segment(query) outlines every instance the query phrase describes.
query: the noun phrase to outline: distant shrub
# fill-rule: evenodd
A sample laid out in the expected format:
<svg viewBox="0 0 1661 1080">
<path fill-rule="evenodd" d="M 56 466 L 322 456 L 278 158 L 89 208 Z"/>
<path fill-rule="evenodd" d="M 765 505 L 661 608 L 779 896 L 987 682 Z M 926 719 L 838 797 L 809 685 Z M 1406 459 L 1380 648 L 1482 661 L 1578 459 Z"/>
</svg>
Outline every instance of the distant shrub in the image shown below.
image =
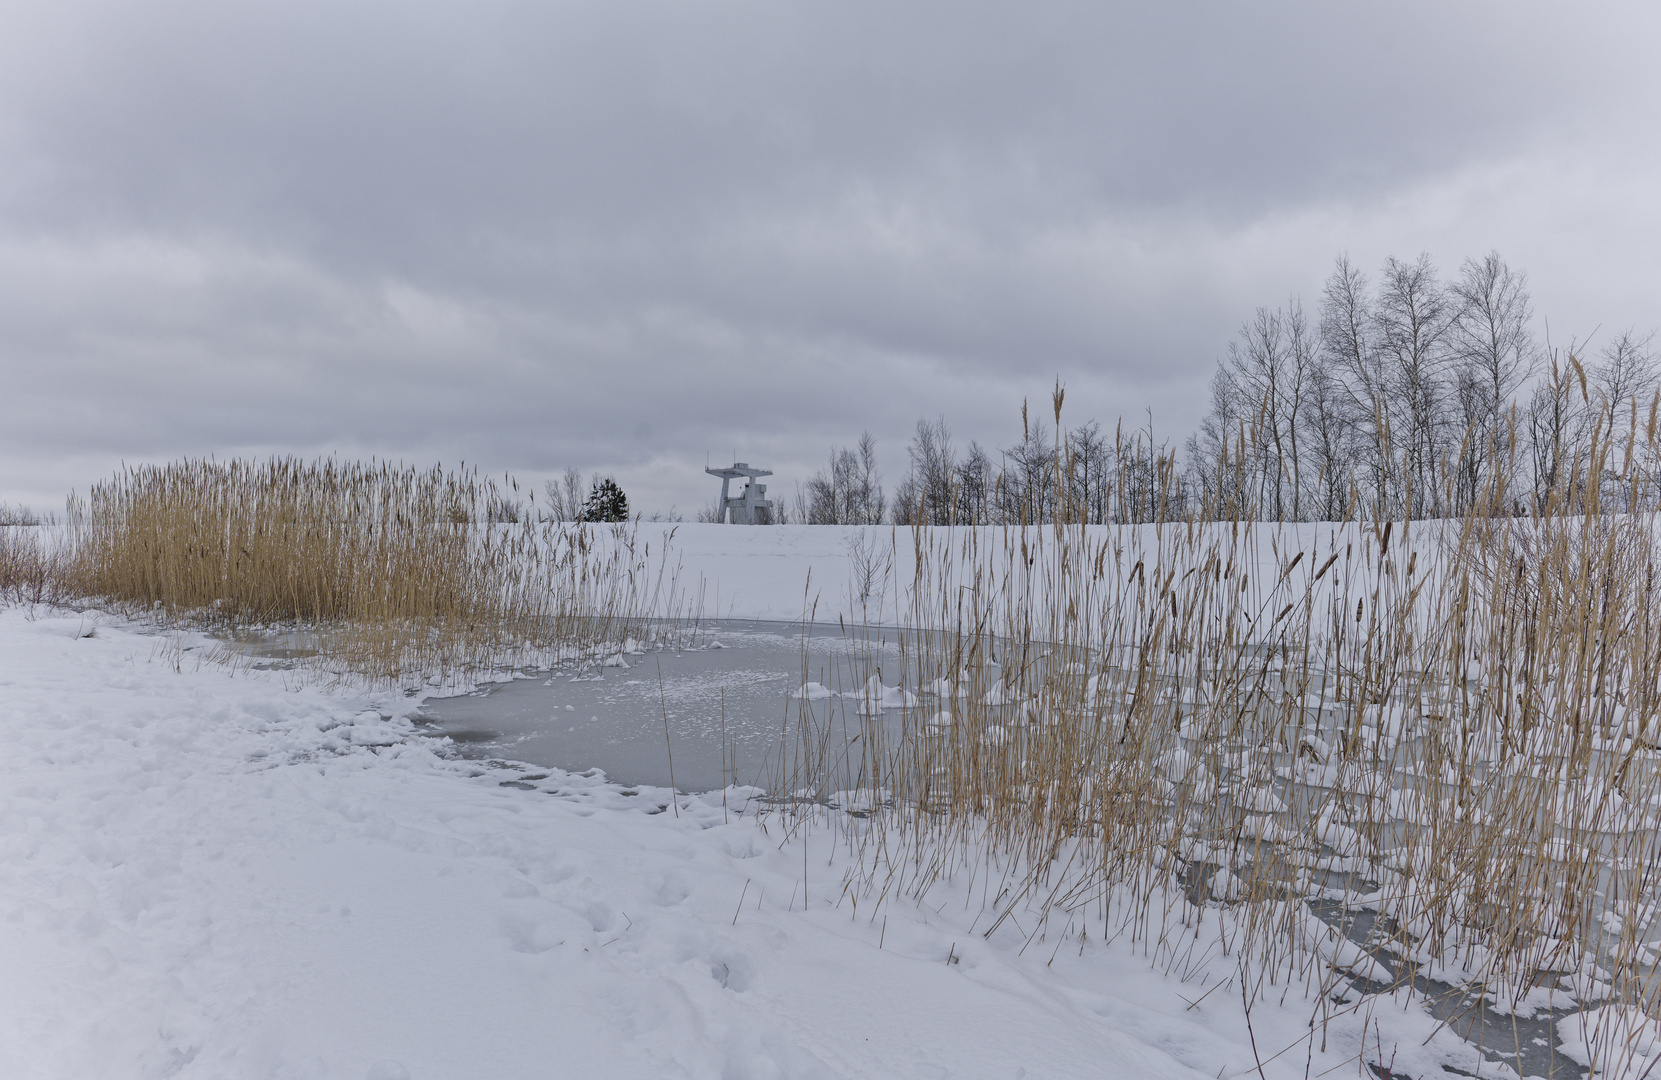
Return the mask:
<svg viewBox="0 0 1661 1080">
<path fill-rule="evenodd" d="M 627 496 L 612 478 L 606 478 L 595 481 L 582 511 L 582 520 L 590 522 L 622 522 L 628 520 L 629 512 Z"/>
<path fill-rule="evenodd" d="M 0 524 L 0 603 L 58 603 L 66 593 L 64 561 L 53 537 L 41 537 L 39 529 Z"/>
<path fill-rule="evenodd" d="M 26 506 L 20 504 L 16 505 L 0 502 L 0 526 L 37 526 L 50 523 L 49 521 Z"/>
</svg>

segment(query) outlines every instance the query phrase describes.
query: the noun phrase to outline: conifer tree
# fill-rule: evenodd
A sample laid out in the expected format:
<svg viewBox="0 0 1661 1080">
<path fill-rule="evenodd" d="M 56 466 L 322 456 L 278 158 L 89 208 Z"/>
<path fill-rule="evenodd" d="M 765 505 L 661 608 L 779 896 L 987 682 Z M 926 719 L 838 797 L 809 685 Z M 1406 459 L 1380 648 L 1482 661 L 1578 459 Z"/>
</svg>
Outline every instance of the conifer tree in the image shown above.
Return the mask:
<svg viewBox="0 0 1661 1080">
<path fill-rule="evenodd" d="M 613 479 L 608 477 L 594 482 L 582 512 L 582 520 L 590 522 L 611 522 L 628 521 L 629 513 L 626 495 Z"/>
</svg>

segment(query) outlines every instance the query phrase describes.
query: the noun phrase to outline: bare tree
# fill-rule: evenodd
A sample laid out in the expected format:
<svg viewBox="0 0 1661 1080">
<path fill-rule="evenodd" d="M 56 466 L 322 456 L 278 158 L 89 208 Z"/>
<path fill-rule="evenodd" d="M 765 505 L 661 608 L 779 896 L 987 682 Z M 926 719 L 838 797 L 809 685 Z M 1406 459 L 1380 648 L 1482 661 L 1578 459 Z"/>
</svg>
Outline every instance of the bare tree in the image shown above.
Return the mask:
<svg viewBox="0 0 1661 1080">
<path fill-rule="evenodd" d="M 1318 520 L 1335 521 L 1347 516 L 1355 483 L 1355 461 L 1354 430 L 1346 411 L 1346 392 L 1338 376 L 1316 363 L 1310 370 L 1306 403 L 1300 412 L 1308 462 L 1314 473 L 1311 488 L 1311 515 Z"/>
<path fill-rule="evenodd" d="M 1295 299 L 1284 309 L 1260 308 L 1242 327 L 1211 380 L 1211 410 L 1187 442 L 1184 481 L 1209 516 L 1256 514 L 1267 518 L 1344 517 L 1356 508 L 1373 517 L 1466 513 L 1488 502 L 1519 513 L 1523 505 L 1507 493 L 1532 485 L 1536 511 L 1554 513 L 1585 505 L 1589 493 L 1611 508 L 1628 498 L 1661 499 L 1661 490 L 1642 494 L 1630 484 L 1635 457 L 1661 468 L 1661 450 L 1649 444 L 1661 420 L 1661 375 L 1652 335 L 1627 331 L 1603 349 L 1597 364 L 1583 367 L 1578 341 L 1551 357 L 1547 376 L 1534 382 L 1544 355 L 1531 333 L 1533 313 L 1525 276 L 1494 252 L 1462 263 L 1457 279 L 1443 286 L 1428 256 L 1386 260 L 1375 289 L 1347 257 L 1339 257 L 1323 289 L 1317 333 L 1312 333 Z M 1140 496 L 1162 456 L 1150 433 L 1117 444 L 1115 517 L 1125 521 L 1150 512 Z M 1078 466 L 1069 464 L 1069 484 L 1077 487 Z"/>
<path fill-rule="evenodd" d="M 1114 462 L 1113 448 L 1101 431 L 1099 423 L 1090 421 L 1071 430 L 1066 436 L 1066 493 L 1070 515 L 1074 520 L 1090 523 L 1107 521 L 1111 505 Z"/>
<path fill-rule="evenodd" d="M 976 441 L 971 441 L 967 456 L 957 469 L 956 492 L 956 521 L 961 524 L 982 525 L 991 523 L 993 492 L 995 481 L 992 464 L 984 449 Z"/>
<path fill-rule="evenodd" d="M 1611 441 L 1622 439 L 1633 430 L 1632 415 L 1639 408 L 1646 406 L 1657 385 L 1656 356 L 1651 347 L 1657 332 L 1641 335 L 1629 328 L 1601 350 L 1601 361 L 1588 371 L 1588 377 L 1602 398 L 1602 411 L 1605 417 L 1602 438 Z"/>
<path fill-rule="evenodd" d="M 1196 432 L 1187 440 L 1188 473 L 1205 515 L 1221 519 L 1241 517 L 1256 510 L 1252 495 L 1256 487 L 1248 474 L 1248 464 L 1255 461 L 1255 455 L 1248 453 L 1246 430 L 1248 407 L 1226 367 L 1220 364 L 1210 381 L 1211 409 Z"/>
<path fill-rule="evenodd" d="M 1317 333 L 1311 326 L 1298 297 L 1289 300 L 1284 317 L 1287 355 L 1286 377 L 1279 382 L 1282 403 L 1277 412 L 1286 428 L 1285 445 L 1289 453 L 1289 473 L 1292 481 L 1293 517 L 1304 521 L 1306 492 L 1313 488 L 1302 452 L 1301 434 L 1305 426 L 1304 416 L 1309 407 L 1316 372 L 1319 367 L 1319 346 Z"/>
<path fill-rule="evenodd" d="M 1314 341 L 1300 303 L 1295 298 L 1285 310 L 1258 309 L 1250 322 L 1242 326 L 1236 341 L 1230 344 L 1225 369 L 1228 373 L 1227 390 L 1236 396 L 1235 409 L 1247 423 L 1248 447 L 1255 457 L 1251 469 L 1259 507 L 1277 520 L 1302 519 L 1303 480 L 1299 454 L 1300 412 L 1308 392 L 1309 373 L 1314 365 Z"/>
<path fill-rule="evenodd" d="M 1283 415 L 1285 398 L 1281 385 L 1287 377 L 1285 332 L 1281 313 L 1259 306 L 1252 320 L 1241 327 L 1236 341 L 1229 343 L 1226 365 L 1232 392 L 1237 396 L 1239 410 L 1246 415 L 1251 478 L 1256 503 L 1263 513 L 1283 521 L 1289 508 L 1286 496 L 1285 470 L 1287 417 Z"/>
<path fill-rule="evenodd" d="M 868 431 L 864 431 L 857 445 L 857 467 L 853 476 L 851 502 L 856 509 L 857 524 L 879 524 L 882 520 L 885 508 L 884 494 L 875 456 L 875 439 Z"/>
<path fill-rule="evenodd" d="M 1445 379 L 1449 355 L 1444 343 L 1459 309 L 1439 283 L 1428 255 L 1423 254 L 1410 264 L 1391 257 L 1385 263 L 1373 312 L 1377 347 L 1385 359 L 1388 395 L 1401 405 L 1402 478 L 1408 500 L 1400 506 L 1401 513 L 1438 513 L 1443 505 L 1440 463 L 1446 450 Z"/>
<path fill-rule="evenodd" d="M 1140 523 L 1170 520 L 1182 517 L 1187 509 L 1186 488 L 1178 471 L 1175 452 L 1156 440 L 1150 412 L 1147 427 L 1127 434 L 1120 425 L 1115 434 L 1115 496 L 1111 514 L 1112 520 L 1128 523 Z"/>
<path fill-rule="evenodd" d="M 847 468 L 845 463 L 851 452 L 843 449 L 832 449 L 828 470 L 815 473 L 806 483 L 807 510 L 806 523 L 816 525 L 845 524 L 848 512 L 846 482 Z"/>
<path fill-rule="evenodd" d="M 1491 251 L 1481 260 L 1467 259 L 1450 291 L 1457 302 L 1457 314 L 1450 328 L 1449 341 L 1454 356 L 1456 396 L 1464 432 L 1457 466 L 1458 510 L 1470 507 L 1480 490 L 1493 478 L 1485 474 L 1491 466 L 1503 466 L 1509 475 L 1513 468 L 1506 415 L 1518 390 L 1536 372 L 1538 351 L 1530 330 L 1532 310 L 1524 273 L 1513 271 L 1497 252 Z"/>
<path fill-rule="evenodd" d="M 1190 474 L 1198 481 L 1202 500 L 1228 514 L 1256 511 L 1279 520 L 1304 518 L 1305 502 L 1314 485 L 1303 460 L 1304 420 L 1318 363 L 1318 342 L 1299 301 L 1294 297 L 1284 309 L 1259 308 L 1241 328 L 1212 381 L 1212 412 L 1188 445 L 1191 454 L 1202 455 L 1204 460 L 1190 467 Z"/>
<path fill-rule="evenodd" d="M 1571 342 L 1565 363 L 1560 364 L 1556 352 L 1550 353 L 1547 375 L 1535 388 L 1528 403 L 1527 420 L 1536 512 L 1543 512 L 1552 505 L 1572 498 L 1579 484 L 1584 455 L 1581 450 L 1591 425 L 1588 389 L 1584 371 L 1574 354 L 1575 345 Z"/>
<path fill-rule="evenodd" d="M 548 515 L 557 521 L 576 521 L 581 519 L 589 488 L 584 482 L 580 471 L 574 468 L 567 468 L 559 480 L 547 480 L 544 485 Z M 594 479 L 596 483 L 600 478 L 597 472 Z"/>
<path fill-rule="evenodd" d="M 827 470 L 815 474 L 805 485 L 805 499 L 799 499 L 798 516 L 806 524 L 874 524 L 880 522 L 884 508 L 884 496 L 875 458 L 875 441 L 869 432 L 863 432 L 856 449 L 832 448 Z"/>
<path fill-rule="evenodd" d="M 1320 335 L 1322 358 L 1337 373 L 1337 385 L 1342 388 L 1343 413 L 1356 437 L 1353 444 L 1361 451 L 1358 472 L 1364 471 L 1368 496 L 1375 514 L 1388 513 L 1397 491 L 1396 451 L 1391 415 L 1391 398 L 1381 355 L 1373 337 L 1374 319 L 1365 276 L 1346 256 L 1340 256 L 1324 287 L 1321 310 Z"/>
<path fill-rule="evenodd" d="M 919 418 L 908 452 L 911 469 L 896 497 L 895 506 L 909 524 L 949 525 L 954 523 L 955 503 L 953 488 L 957 472 L 957 463 L 951 434 L 943 416 L 932 422 Z"/>
<path fill-rule="evenodd" d="M 1023 436 L 1021 442 L 1002 451 L 1005 463 L 998 488 L 1000 520 L 1012 524 L 1027 524 L 1050 520 L 1057 477 L 1056 448 L 1042 417 L 1029 418 L 1027 402 L 1022 403 Z"/>
</svg>

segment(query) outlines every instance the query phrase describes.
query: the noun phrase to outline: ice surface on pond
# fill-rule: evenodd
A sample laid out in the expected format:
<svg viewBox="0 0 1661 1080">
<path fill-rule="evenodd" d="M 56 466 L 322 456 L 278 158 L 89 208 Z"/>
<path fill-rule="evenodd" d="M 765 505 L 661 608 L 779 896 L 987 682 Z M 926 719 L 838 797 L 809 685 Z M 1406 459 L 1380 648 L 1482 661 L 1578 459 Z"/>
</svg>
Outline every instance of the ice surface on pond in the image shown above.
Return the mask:
<svg viewBox="0 0 1661 1080">
<path fill-rule="evenodd" d="M 807 708 L 821 721 L 875 706 L 878 711 L 917 705 L 917 697 L 899 687 L 901 658 L 896 644 L 880 635 L 853 638 L 835 626 L 728 620 L 707 625 L 684 646 L 612 655 L 598 664 L 567 666 L 538 678 L 489 685 L 464 696 L 429 699 L 419 716 L 429 734 L 449 736 L 460 753 L 473 758 L 510 760 L 576 771 L 598 768 L 617 783 L 670 786 L 672 764 L 674 785 L 684 791 L 714 790 L 732 783 L 767 785 L 786 731 Z"/>
</svg>

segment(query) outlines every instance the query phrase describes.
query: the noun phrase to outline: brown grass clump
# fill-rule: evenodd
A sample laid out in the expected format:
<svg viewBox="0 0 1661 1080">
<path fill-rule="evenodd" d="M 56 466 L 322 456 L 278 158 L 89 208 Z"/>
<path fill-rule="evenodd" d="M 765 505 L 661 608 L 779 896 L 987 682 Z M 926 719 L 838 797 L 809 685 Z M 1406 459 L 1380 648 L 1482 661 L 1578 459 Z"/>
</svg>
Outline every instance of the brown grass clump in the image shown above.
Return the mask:
<svg viewBox="0 0 1661 1080">
<path fill-rule="evenodd" d="M 649 574 L 625 525 L 600 542 L 593 529 L 538 522 L 531 513 L 504 524 L 487 520 L 505 500 L 498 485 L 473 473 L 390 465 L 277 458 L 264 462 L 196 460 L 127 469 L 69 506 L 67 579 L 75 593 L 172 622 L 230 632 L 299 626 L 312 636 L 320 669 L 398 683 L 414 677 L 452 680 L 491 666 L 515 664 L 616 638 L 638 624 L 647 607 Z"/>
</svg>

